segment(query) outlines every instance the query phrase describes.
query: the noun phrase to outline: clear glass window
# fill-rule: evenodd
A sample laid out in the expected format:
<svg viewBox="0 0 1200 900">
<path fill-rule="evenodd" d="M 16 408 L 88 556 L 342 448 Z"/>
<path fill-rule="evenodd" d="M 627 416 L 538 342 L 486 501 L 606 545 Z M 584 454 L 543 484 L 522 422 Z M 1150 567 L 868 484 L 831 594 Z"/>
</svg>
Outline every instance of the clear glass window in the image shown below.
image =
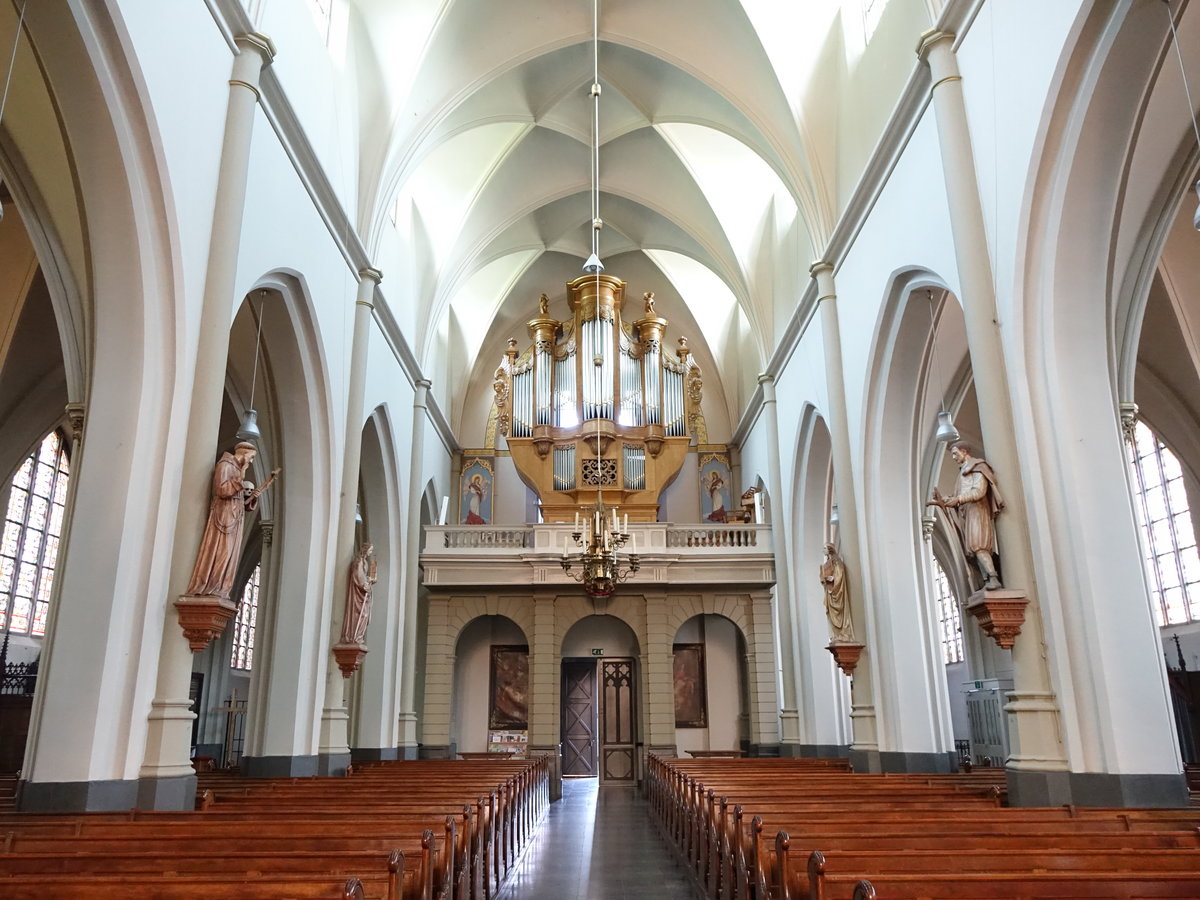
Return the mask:
<svg viewBox="0 0 1200 900">
<path fill-rule="evenodd" d="M 936 558 L 932 558 L 932 566 L 935 596 L 937 604 L 939 623 L 939 630 L 945 665 L 964 661 L 963 636 L 960 612 L 957 600 L 950 586 L 947 576 Z"/>
<path fill-rule="evenodd" d="M 234 626 L 233 643 L 230 664 L 232 668 L 247 671 L 252 669 L 255 641 L 257 616 L 260 586 L 261 564 L 257 564 L 247 581 L 242 593 Z"/>
<path fill-rule="evenodd" d="M 3 531 L 0 537 L 0 628 L 8 627 L 12 633 L 41 637 L 45 635 L 47 613 L 54 580 L 69 474 L 69 469 L 63 439 L 57 431 L 52 431 L 26 458 L 12 480 Z"/>
<path fill-rule="evenodd" d="M 1146 571 L 1150 585 L 1156 624 L 1161 626 L 1200 620 L 1200 553 L 1197 548 L 1181 467 L 1176 457 L 1145 423 L 1138 422 L 1135 427 L 1135 438 L 1129 452 L 1136 494 L 1135 506 L 1142 539 Z"/>
</svg>

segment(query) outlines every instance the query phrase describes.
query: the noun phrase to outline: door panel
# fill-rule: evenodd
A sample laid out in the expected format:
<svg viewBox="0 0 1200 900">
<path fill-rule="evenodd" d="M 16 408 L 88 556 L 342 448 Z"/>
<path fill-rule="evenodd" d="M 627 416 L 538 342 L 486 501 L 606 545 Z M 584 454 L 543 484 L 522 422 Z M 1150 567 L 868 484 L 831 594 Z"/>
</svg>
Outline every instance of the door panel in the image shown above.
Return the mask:
<svg viewBox="0 0 1200 900">
<path fill-rule="evenodd" d="M 562 717 L 563 775 L 595 776 L 597 759 L 596 722 L 596 666 L 593 660 L 572 661 L 567 659 L 563 664 Z"/>
<path fill-rule="evenodd" d="M 636 719 L 634 705 L 635 690 L 634 677 L 634 663 L 632 659 L 604 659 L 601 664 L 601 681 L 603 688 L 601 725 L 601 780 L 606 781 L 634 781 L 636 774 Z"/>
</svg>

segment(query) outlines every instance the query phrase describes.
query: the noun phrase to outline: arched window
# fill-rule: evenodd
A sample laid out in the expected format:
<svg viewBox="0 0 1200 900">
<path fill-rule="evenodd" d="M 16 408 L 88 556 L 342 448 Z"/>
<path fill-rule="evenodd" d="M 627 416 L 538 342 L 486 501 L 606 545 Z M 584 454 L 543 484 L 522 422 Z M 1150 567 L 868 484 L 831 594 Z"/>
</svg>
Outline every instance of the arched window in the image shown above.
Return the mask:
<svg viewBox="0 0 1200 900">
<path fill-rule="evenodd" d="M 1146 424 L 1137 422 L 1131 456 L 1136 492 L 1136 506 L 1156 622 L 1160 626 L 1200 620 L 1200 561 L 1180 465 L 1176 457 Z"/>
<path fill-rule="evenodd" d="M 932 564 L 934 591 L 938 612 L 940 634 L 945 665 L 964 661 L 963 636 L 959 607 L 946 575 L 937 559 L 933 556 Z"/>
<path fill-rule="evenodd" d="M 260 584 L 261 564 L 257 564 L 254 569 L 243 590 L 235 622 L 230 666 L 235 669 L 250 671 L 252 666 L 255 642 L 256 626 Z"/>
<path fill-rule="evenodd" d="M 0 627 L 8 627 L 12 633 L 44 636 L 59 546 L 69 475 L 63 440 L 57 431 L 52 431 L 24 461 L 12 480 L 0 549 Z"/>
</svg>

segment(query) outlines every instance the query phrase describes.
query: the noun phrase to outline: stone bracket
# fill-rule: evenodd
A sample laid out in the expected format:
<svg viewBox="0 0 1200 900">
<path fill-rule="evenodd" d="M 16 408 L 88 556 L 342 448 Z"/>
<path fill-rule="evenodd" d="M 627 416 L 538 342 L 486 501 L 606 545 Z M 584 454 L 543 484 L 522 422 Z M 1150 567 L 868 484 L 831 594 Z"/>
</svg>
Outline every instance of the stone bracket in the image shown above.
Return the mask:
<svg viewBox="0 0 1200 900">
<path fill-rule="evenodd" d="M 865 647 L 863 643 L 844 641 L 832 641 L 826 648 L 833 656 L 837 665 L 846 676 L 851 676 L 855 669 L 862 652 Z"/>
<path fill-rule="evenodd" d="M 985 589 L 973 593 L 968 599 L 966 609 L 973 614 L 986 634 L 994 640 L 1001 648 L 1011 650 L 1024 622 L 1026 608 L 1030 600 L 1025 592 L 1020 590 L 993 590 Z"/>
<path fill-rule="evenodd" d="M 349 678 L 359 667 L 368 650 L 365 644 L 353 642 L 340 642 L 332 646 L 333 654 L 344 678 Z"/>
<path fill-rule="evenodd" d="M 203 651 L 213 639 L 221 635 L 229 620 L 237 613 L 237 604 L 230 600 L 213 595 L 183 595 L 176 600 L 174 605 L 177 611 L 180 625 L 192 651 L 197 652 Z"/>
</svg>

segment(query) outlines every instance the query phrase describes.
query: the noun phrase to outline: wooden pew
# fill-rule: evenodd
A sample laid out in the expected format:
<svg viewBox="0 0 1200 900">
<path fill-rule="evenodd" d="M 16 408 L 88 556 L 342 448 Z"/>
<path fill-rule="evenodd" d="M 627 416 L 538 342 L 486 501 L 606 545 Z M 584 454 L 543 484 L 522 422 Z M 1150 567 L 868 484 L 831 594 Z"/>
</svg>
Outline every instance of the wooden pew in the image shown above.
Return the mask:
<svg viewBox="0 0 1200 900">
<path fill-rule="evenodd" d="M 1070 807 L 1010 810 L 998 807 L 1003 794 L 995 789 L 993 773 L 961 779 L 954 775 L 839 776 L 775 761 L 659 760 L 651 759 L 648 790 L 656 814 L 709 896 L 724 898 L 846 898 L 879 890 L 878 897 L 1025 897 L 1026 893 L 1010 893 L 1026 874 L 1033 885 L 1029 897 L 1093 896 L 1086 893 L 1053 894 L 1053 890 L 1102 890 L 1094 896 L 1200 896 L 1200 856 L 1197 852 L 1200 810 L 1083 809 Z M 820 863 L 812 872 L 795 862 L 815 850 Z M 955 885 L 964 870 L 974 872 L 966 888 Z M 1006 887 L 989 886 L 989 876 L 998 874 Z M 937 884 L 932 894 L 921 888 L 924 879 Z"/>
<path fill-rule="evenodd" d="M 263 897 L 340 897 L 328 887 L 340 876 L 357 875 L 361 900 L 464 900 L 491 895 L 548 807 L 549 760 L 511 761 L 363 766 L 350 778 L 246 780 L 222 774 L 202 775 L 205 810 L 195 813 L 133 812 L 60 815 L 0 814 L 0 897 L 85 896 L 74 890 L 76 883 L 95 882 L 86 898 L 146 897 L 181 898 L 240 896 L 222 885 L 240 879 L 249 884 L 247 900 Z M 137 892 L 112 893 L 115 881 L 134 884 Z M 223 873 L 210 891 L 204 883 L 216 866 Z M 427 826 L 445 812 L 437 834 Z"/>
</svg>

